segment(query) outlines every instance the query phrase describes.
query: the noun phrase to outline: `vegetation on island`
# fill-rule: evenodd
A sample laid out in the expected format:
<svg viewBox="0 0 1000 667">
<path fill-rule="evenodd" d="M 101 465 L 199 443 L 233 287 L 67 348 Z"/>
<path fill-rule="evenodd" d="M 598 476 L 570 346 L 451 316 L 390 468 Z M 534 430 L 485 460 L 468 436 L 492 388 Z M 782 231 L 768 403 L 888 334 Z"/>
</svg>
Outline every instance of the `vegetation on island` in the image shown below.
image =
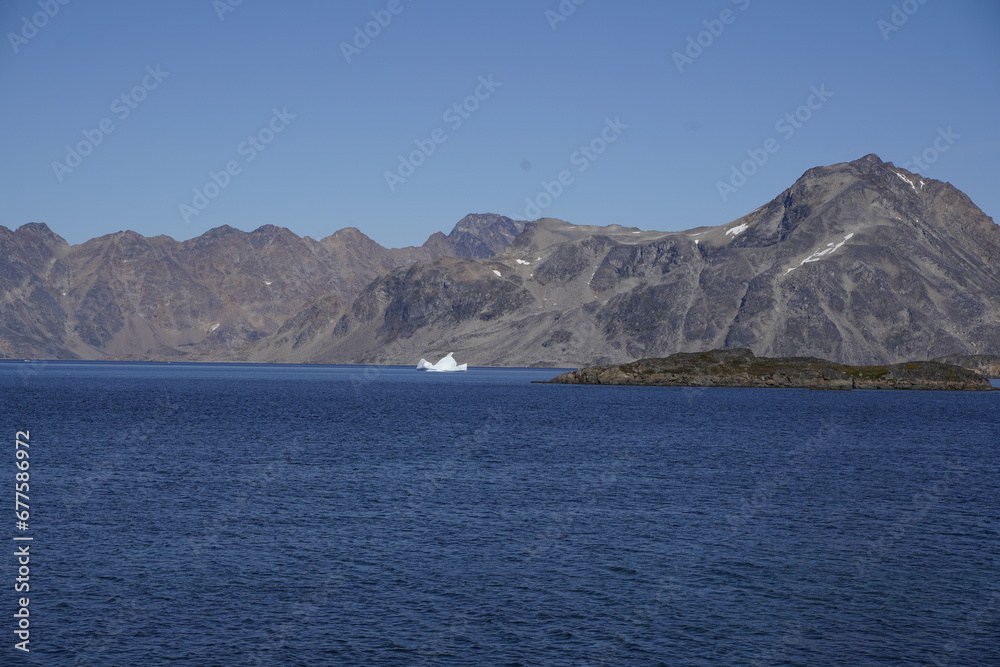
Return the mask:
<svg viewBox="0 0 1000 667">
<path fill-rule="evenodd" d="M 986 377 L 961 367 L 933 361 L 918 361 L 887 365 L 852 366 L 809 357 L 774 358 L 756 357 L 750 349 L 732 349 L 693 353 L 678 353 L 665 358 L 648 358 L 621 365 L 593 366 L 565 373 L 548 382 L 559 384 L 583 384 L 673 386 L 840 389 L 991 390 L 992 386 Z"/>
</svg>

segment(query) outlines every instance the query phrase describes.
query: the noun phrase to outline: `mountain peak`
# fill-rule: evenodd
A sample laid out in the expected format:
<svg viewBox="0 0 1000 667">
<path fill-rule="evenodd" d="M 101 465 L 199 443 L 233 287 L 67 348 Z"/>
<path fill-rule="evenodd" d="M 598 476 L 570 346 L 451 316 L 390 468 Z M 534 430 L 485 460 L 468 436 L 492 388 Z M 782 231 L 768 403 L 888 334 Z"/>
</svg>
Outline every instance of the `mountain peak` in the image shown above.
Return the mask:
<svg viewBox="0 0 1000 667">
<path fill-rule="evenodd" d="M 500 214 L 487 213 L 483 214 L 470 214 L 461 219 L 446 237 L 437 234 L 433 235 L 425 242 L 424 247 L 450 246 L 450 254 L 461 257 L 480 258 L 492 257 L 507 248 L 524 228 L 526 221 L 516 221 Z"/>
<path fill-rule="evenodd" d="M 489 213 L 477 214 L 471 213 L 462 218 L 455 226 L 452 231 L 452 234 L 459 232 L 480 233 L 485 229 L 496 224 L 511 221 L 511 219 L 498 214 Z"/>
<path fill-rule="evenodd" d="M 983 213 L 956 189 L 949 185 L 914 173 L 883 160 L 877 154 L 871 153 L 856 160 L 808 169 L 791 186 L 768 203 L 727 226 L 724 243 L 742 247 L 768 247 L 805 233 L 809 244 L 824 236 L 824 242 L 835 245 L 847 235 L 874 231 L 876 227 L 898 228 L 912 234 L 915 227 L 938 230 L 956 225 L 982 227 Z M 947 205 L 952 213 L 943 213 Z M 711 237 L 703 237 L 703 243 Z"/>
<path fill-rule="evenodd" d="M 243 231 L 226 224 L 208 230 L 201 235 L 204 238 L 210 239 L 232 234 L 246 234 Z"/>
<path fill-rule="evenodd" d="M 21 225 L 14 233 L 29 234 L 43 239 L 46 241 L 56 243 L 60 245 L 65 245 L 66 241 L 60 236 L 51 230 L 46 223 L 40 222 L 32 222 Z"/>
<path fill-rule="evenodd" d="M 16 231 L 24 231 L 34 233 L 52 233 L 50 228 L 43 222 L 32 222 L 21 225 Z"/>
<path fill-rule="evenodd" d="M 335 237 L 354 238 L 362 238 L 360 237 L 368 238 L 359 228 L 351 226 L 340 229 L 334 232 L 331 236 Z"/>
<path fill-rule="evenodd" d="M 848 174 L 862 179 L 877 178 L 901 172 L 913 176 L 920 176 L 903 168 L 897 167 L 891 162 L 884 161 L 876 153 L 871 153 L 852 161 L 821 166 L 811 168 L 804 172 L 793 187 L 804 179 L 816 179 L 827 176 L 834 176 L 841 177 Z"/>
<path fill-rule="evenodd" d="M 144 236 L 133 230 L 121 230 L 110 235 L 110 237 L 116 241 L 122 241 L 131 243 L 144 242 L 148 242 L 148 239 Z"/>
<path fill-rule="evenodd" d="M 289 229 L 272 224 L 264 224 L 250 232 L 253 235 L 282 235 L 286 233 L 292 233 Z"/>
<path fill-rule="evenodd" d="M 322 243 L 329 245 L 340 245 L 351 244 L 382 248 L 378 243 L 373 240 L 356 227 L 345 227 L 322 239 Z"/>
<path fill-rule="evenodd" d="M 876 153 L 871 153 L 849 163 L 853 166 L 857 167 L 858 169 L 867 171 L 874 167 L 885 166 L 886 164 Z"/>
<path fill-rule="evenodd" d="M 287 228 L 278 226 L 271 224 L 266 224 L 259 227 L 248 234 L 248 240 L 254 247 L 259 247 L 276 243 L 287 244 L 293 244 L 303 239 Z"/>
</svg>

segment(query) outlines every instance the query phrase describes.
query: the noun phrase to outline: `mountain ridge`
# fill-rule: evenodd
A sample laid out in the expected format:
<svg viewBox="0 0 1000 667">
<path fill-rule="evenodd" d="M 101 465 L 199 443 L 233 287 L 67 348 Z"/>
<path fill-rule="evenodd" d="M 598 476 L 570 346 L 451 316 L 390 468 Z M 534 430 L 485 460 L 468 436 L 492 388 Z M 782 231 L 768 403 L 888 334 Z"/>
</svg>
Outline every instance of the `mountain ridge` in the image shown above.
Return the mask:
<svg viewBox="0 0 1000 667">
<path fill-rule="evenodd" d="M 457 357 L 476 365 L 584 366 L 708 349 L 749 347 L 762 356 L 816 356 L 843 363 L 892 363 L 953 354 L 995 351 L 1000 341 L 1000 287 L 994 267 L 1000 255 L 1000 229 L 954 186 L 899 169 L 871 154 L 855 161 L 810 169 L 789 188 L 755 211 L 722 226 L 672 232 L 651 232 L 625 227 L 585 228 L 548 218 L 530 222 L 508 248 L 488 260 L 442 270 L 442 266 L 420 263 L 375 280 L 345 314 L 311 361 L 401 363 L 432 350 L 454 350 Z M 458 284 L 463 294 L 478 293 L 483 310 L 469 314 L 465 296 L 454 292 Z"/>
<path fill-rule="evenodd" d="M 331 363 L 413 363 L 422 356 L 448 351 L 473 365 L 585 366 L 623 363 L 640 358 L 724 348 L 749 348 L 762 357 L 815 356 L 846 364 L 880 364 L 955 355 L 1000 353 L 1000 228 L 953 185 L 918 175 L 869 154 L 855 161 L 811 168 L 771 201 L 726 224 L 664 233 L 626 225 L 582 226 L 551 218 L 520 222 L 493 214 L 469 214 L 447 234 L 435 233 L 421 246 L 387 250 L 356 228 L 343 228 L 318 241 L 269 224 L 247 233 L 224 225 L 186 242 L 122 231 L 72 246 L 40 222 L 0 232 L 0 355 L 20 357 L 241 360 Z"/>
<path fill-rule="evenodd" d="M 464 218 L 449 235 L 435 234 L 422 246 L 386 249 L 355 228 L 345 228 L 318 240 L 269 223 L 247 232 L 225 225 L 183 242 L 164 235 L 145 237 L 131 230 L 117 231 L 72 246 L 42 222 L 27 223 L 13 230 L 0 226 L 0 355 L 7 357 L 154 359 L 224 359 L 238 357 L 238 351 L 278 331 L 285 322 L 317 299 L 326 304 L 329 296 L 348 303 L 374 278 L 394 268 L 445 254 L 487 255 L 503 246 L 503 239 L 522 228 L 524 223 L 489 214 Z"/>
</svg>

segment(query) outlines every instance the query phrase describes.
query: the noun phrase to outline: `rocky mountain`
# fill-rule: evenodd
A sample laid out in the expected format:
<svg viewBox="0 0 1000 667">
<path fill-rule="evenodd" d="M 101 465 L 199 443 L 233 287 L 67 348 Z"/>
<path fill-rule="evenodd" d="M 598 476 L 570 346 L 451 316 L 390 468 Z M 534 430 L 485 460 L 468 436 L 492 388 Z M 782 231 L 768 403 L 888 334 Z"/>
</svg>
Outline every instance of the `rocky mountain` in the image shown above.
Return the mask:
<svg viewBox="0 0 1000 667">
<path fill-rule="evenodd" d="M 1000 354 L 1000 228 L 954 186 L 907 171 L 870 154 L 856 161 L 811 169 L 772 201 L 729 224 L 667 233 L 620 227 L 584 227 L 549 218 L 529 223 L 505 250 L 485 259 L 440 257 L 396 269 L 370 283 L 340 317 L 331 309 L 318 314 L 322 327 L 303 316 L 292 333 L 308 362 L 409 363 L 420 357 L 454 351 L 457 359 L 475 365 L 531 365 L 574 366 L 622 363 L 640 358 L 719 348 L 749 348 L 762 357 L 811 356 L 848 364 L 885 364 L 959 354 Z M 267 340 L 268 352 L 254 348 L 258 360 L 287 359 L 288 347 Z"/>
<path fill-rule="evenodd" d="M 424 245 L 434 250 L 437 256 L 446 256 L 476 258 L 482 259 L 491 257 L 505 250 L 524 229 L 525 221 L 516 221 L 494 214 L 470 214 L 461 220 L 447 237 L 439 233 L 432 235 Z"/>
<path fill-rule="evenodd" d="M 411 364 L 452 351 L 458 360 L 473 365 L 608 366 L 681 352 L 744 348 L 766 357 L 810 356 L 853 365 L 887 364 L 957 355 L 1000 355 L 1000 228 L 953 185 L 918 175 L 869 155 L 852 162 L 810 169 L 776 198 L 740 219 L 720 226 L 665 233 L 621 226 L 589 227 L 548 218 L 526 223 L 495 215 L 467 215 L 448 235 L 434 234 L 422 246 L 387 250 L 351 227 L 318 241 L 269 224 L 249 233 L 222 226 L 188 242 L 121 231 L 72 247 L 41 223 L 0 230 L 0 355 L 10 357 L 175 359 Z"/>
<path fill-rule="evenodd" d="M 25 224 L 14 231 L 0 226 L 0 357 L 155 359 L 240 359 L 247 347 L 274 334 L 263 347 L 281 345 L 282 335 L 305 318 L 311 321 L 298 332 L 299 337 L 320 333 L 320 313 L 350 304 L 373 279 L 396 268 L 443 255 L 487 257 L 506 246 L 525 224 L 500 216 L 467 216 L 448 236 L 438 233 L 416 248 L 386 249 L 354 228 L 343 229 L 321 240 L 300 237 L 286 229 L 268 224 L 249 233 L 224 226 L 182 243 L 165 236 L 146 238 L 132 231 L 117 232 L 72 247 L 42 223 Z"/>
</svg>

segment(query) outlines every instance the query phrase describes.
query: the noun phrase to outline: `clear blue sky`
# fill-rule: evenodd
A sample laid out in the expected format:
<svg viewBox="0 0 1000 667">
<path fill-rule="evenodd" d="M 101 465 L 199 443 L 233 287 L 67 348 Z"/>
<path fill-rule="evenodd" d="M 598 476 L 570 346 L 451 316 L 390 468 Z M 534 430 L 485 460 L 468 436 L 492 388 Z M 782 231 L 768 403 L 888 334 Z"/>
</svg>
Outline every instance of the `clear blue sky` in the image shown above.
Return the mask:
<svg viewBox="0 0 1000 667">
<path fill-rule="evenodd" d="M 1000 214 L 1000 4 L 992 0 L 801 1 L 723 0 L 688 2 L 587 0 L 557 23 L 560 0 L 481 2 L 398 0 L 272 2 L 245 0 L 221 16 L 218 8 L 236 0 L 174 0 L 170 2 L 6 0 L 0 5 L 0 194 L 2 226 L 42 220 L 72 243 L 123 229 L 187 239 L 224 223 L 247 231 L 269 222 L 317 239 L 354 225 L 387 247 L 416 244 L 471 212 L 495 212 L 518 218 L 563 170 L 566 185 L 538 212 L 581 224 L 622 224 L 664 230 L 723 224 L 770 200 L 812 166 L 852 160 L 872 152 L 900 166 L 921 153 L 937 159 L 916 171 L 957 185 L 996 220 Z M 723 200 L 718 184 L 770 138 L 774 153 Z M 399 155 L 418 151 L 417 140 L 435 151 L 390 190 L 385 174 L 399 169 Z M 347 58 L 343 48 L 371 20 L 373 11 L 392 21 Z M 209 200 L 195 197 L 229 162 L 234 167 L 225 188 L 208 187 Z M 704 47 L 679 68 L 677 59 L 699 35 Z M 775 124 L 798 110 L 803 122 Z M 593 141 L 602 154 L 577 152 Z M 478 91 L 461 116 L 453 110 Z M 66 156 L 82 142 L 86 157 Z M 810 99 L 812 87 L 833 95 Z"/>
</svg>

